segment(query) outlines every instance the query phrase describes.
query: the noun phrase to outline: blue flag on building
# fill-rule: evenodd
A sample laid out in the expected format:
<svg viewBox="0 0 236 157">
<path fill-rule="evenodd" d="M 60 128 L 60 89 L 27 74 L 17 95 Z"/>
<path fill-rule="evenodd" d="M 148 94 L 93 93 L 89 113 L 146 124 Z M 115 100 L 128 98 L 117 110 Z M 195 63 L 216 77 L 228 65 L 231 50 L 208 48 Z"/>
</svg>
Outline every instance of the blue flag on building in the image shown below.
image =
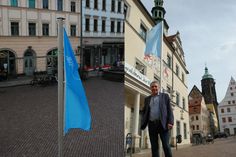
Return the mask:
<svg viewBox="0 0 236 157">
<path fill-rule="evenodd" d="M 147 56 L 153 55 L 157 57 L 161 58 L 162 40 L 163 30 L 162 32 L 163 26 L 161 25 L 163 25 L 161 21 L 160 23 L 159 23 L 148 32 L 146 42 L 145 55 L 149 55 Z"/>
<path fill-rule="evenodd" d="M 90 111 L 85 93 L 80 77 L 78 71 L 78 65 L 75 57 L 69 40 L 66 32 L 64 28 L 64 58 L 65 80 L 65 112 L 64 117 L 65 115 L 64 133 L 66 134 L 70 128 L 78 128 L 89 131 L 91 127 L 91 118 Z"/>
</svg>

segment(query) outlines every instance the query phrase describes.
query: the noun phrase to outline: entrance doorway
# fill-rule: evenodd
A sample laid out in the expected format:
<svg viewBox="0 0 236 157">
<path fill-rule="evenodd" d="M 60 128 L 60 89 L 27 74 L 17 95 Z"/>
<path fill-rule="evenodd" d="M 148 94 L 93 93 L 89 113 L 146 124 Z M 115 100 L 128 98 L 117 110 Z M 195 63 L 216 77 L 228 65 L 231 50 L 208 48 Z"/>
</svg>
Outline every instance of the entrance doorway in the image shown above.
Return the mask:
<svg viewBox="0 0 236 157">
<path fill-rule="evenodd" d="M 58 64 L 58 61 L 57 63 L 58 54 L 57 56 L 58 52 L 58 49 L 54 49 L 50 51 L 47 53 L 47 73 L 50 74 L 55 75 L 57 72 L 58 66 L 57 68 Z"/>
<path fill-rule="evenodd" d="M 24 71 L 26 76 L 32 76 L 35 70 L 35 53 L 31 48 L 30 46 L 25 52 L 24 57 Z"/>
<path fill-rule="evenodd" d="M 15 55 L 12 51 L 8 50 L 0 50 L 0 71 L 1 79 L 3 79 L 3 80 L 8 78 L 9 77 L 16 76 L 16 70 L 15 59 Z"/>
</svg>

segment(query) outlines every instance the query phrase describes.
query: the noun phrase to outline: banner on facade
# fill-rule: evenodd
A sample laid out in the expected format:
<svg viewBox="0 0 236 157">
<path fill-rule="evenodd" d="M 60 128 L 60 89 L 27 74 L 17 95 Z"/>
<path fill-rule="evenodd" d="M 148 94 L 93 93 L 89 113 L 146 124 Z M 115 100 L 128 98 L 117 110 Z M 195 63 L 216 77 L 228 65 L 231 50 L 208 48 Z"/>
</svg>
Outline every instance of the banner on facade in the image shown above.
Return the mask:
<svg viewBox="0 0 236 157">
<path fill-rule="evenodd" d="M 151 80 L 149 80 L 146 76 L 141 73 L 135 68 L 127 63 L 125 63 L 125 73 L 126 73 L 133 77 L 139 81 L 145 84 L 145 85 L 150 86 L 151 82 Z"/>
</svg>

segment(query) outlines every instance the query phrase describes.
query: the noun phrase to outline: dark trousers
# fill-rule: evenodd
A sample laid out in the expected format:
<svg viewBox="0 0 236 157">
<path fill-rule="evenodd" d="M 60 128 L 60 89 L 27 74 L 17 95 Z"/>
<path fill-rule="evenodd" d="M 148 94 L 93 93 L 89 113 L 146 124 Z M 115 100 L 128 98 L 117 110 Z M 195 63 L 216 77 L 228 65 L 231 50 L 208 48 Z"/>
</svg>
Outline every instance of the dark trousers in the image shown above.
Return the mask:
<svg viewBox="0 0 236 157">
<path fill-rule="evenodd" d="M 158 138 L 158 134 L 159 134 L 161 139 L 164 152 L 165 156 L 166 157 L 172 157 L 172 154 L 171 149 L 169 143 L 169 130 L 164 130 L 162 126 L 160 121 L 153 121 L 155 122 L 149 121 L 148 126 L 149 133 L 151 145 L 152 155 L 152 157 L 160 157 L 158 148 L 159 148 Z"/>
</svg>

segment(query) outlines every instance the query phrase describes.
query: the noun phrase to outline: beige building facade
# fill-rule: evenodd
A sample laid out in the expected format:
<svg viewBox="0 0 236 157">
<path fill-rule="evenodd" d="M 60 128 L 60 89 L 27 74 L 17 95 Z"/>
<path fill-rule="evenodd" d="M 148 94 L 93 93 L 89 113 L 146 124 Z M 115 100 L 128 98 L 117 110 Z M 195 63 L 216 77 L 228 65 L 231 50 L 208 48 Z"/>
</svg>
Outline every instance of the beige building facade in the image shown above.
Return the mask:
<svg viewBox="0 0 236 157">
<path fill-rule="evenodd" d="M 42 1 L 35 1 L 35 3 L 28 4 L 28 1 L 23 0 L 19 0 L 14 3 L 11 1 L 0 1 L 0 44 L 1 62 L 7 63 L 9 65 L 8 72 L 9 76 L 14 76 L 22 74 L 28 75 L 32 75 L 34 71 L 46 71 L 50 68 L 53 61 L 54 61 L 53 65 L 57 64 L 55 58 L 57 51 L 57 18 L 62 17 L 66 19 L 64 25 L 70 38 L 71 43 L 74 50 L 76 51 L 79 43 L 79 34 L 80 14 L 79 1 L 73 1 L 74 8 L 75 9 L 71 10 L 71 3 L 67 3 L 64 0 L 61 4 L 57 4 L 57 0 L 52 0 L 45 3 Z"/>
<path fill-rule="evenodd" d="M 190 132 L 191 138 L 194 135 L 198 136 L 200 133 L 203 137 L 207 136 L 207 134 L 211 132 L 210 127 L 210 113 L 205 102 L 204 98 L 199 89 L 195 86 L 194 86 L 191 91 L 188 98 L 189 100 L 189 111 L 191 134 Z"/>
<path fill-rule="evenodd" d="M 149 65 L 144 59 L 145 42 L 147 33 L 151 28 L 155 26 L 155 22 L 143 5 L 141 1 L 131 0 L 125 0 L 125 7 L 127 8 L 125 24 L 125 123 L 125 136 L 132 132 L 135 150 L 147 148 L 150 148 L 148 129 L 142 131 L 140 130 L 141 112 L 144 106 L 144 98 L 150 94 L 150 90 L 149 87 L 152 80 L 160 80 L 160 73 L 156 68 Z M 172 107 L 174 114 L 175 121 L 173 129 L 171 131 L 171 144 L 175 146 L 175 136 L 181 134 L 183 138 L 182 144 L 190 144 L 189 116 L 187 102 L 187 75 L 188 73 L 184 59 L 184 54 L 178 32 L 172 36 L 168 36 L 168 26 L 165 21 L 165 34 L 163 40 L 163 48 L 162 57 L 163 61 L 162 70 L 162 90 L 170 94 Z"/>
<path fill-rule="evenodd" d="M 83 1 L 82 6 L 82 20 L 83 22 L 82 27 L 83 35 L 82 48 L 80 44 L 81 27 L 80 0 L 37 0 L 33 1 L 19 0 L 0 1 L 0 65 L 8 64 L 8 76 L 27 75 L 31 76 L 36 71 L 48 71 L 48 69 L 57 70 L 57 18 L 61 17 L 65 18 L 64 25 L 71 42 L 73 49 L 77 56 L 78 62 L 80 61 L 81 48 L 83 49 L 83 62 L 87 69 L 85 70 L 94 70 L 100 68 L 103 66 L 111 66 L 117 61 L 124 61 L 124 4 L 122 0 L 114 1 L 108 0 L 104 1 L 100 0 L 96 1 L 95 0 Z"/>
</svg>

